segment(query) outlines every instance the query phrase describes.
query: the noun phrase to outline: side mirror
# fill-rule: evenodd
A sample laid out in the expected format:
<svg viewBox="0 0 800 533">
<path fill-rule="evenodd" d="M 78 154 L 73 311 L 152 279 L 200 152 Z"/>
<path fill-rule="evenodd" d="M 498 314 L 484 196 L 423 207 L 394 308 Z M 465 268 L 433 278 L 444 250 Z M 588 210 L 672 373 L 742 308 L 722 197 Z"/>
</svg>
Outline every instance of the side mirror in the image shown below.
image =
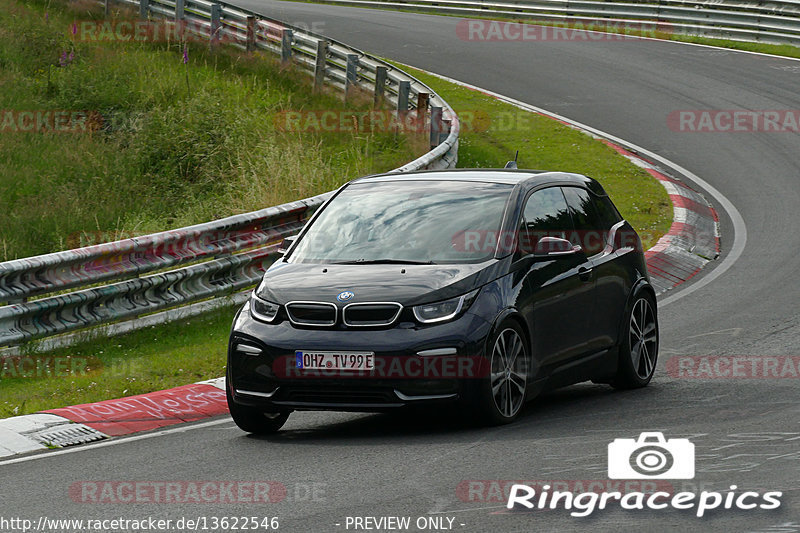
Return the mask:
<svg viewBox="0 0 800 533">
<path fill-rule="evenodd" d="M 296 234 L 295 236 L 291 236 L 284 238 L 278 248 L 278 253 L 285 254 L 291 246 L 296 240 Z"/>
<path fill-rule="evenodd" d="M 534 256 L 544 258 L 554 258 L 571 256 L 582 251 L 582 247 L 573 244 L 568 240 L 556 237 L 545 236 L 540 238 L 535 247 L 534 252 Z"/>
</svg>

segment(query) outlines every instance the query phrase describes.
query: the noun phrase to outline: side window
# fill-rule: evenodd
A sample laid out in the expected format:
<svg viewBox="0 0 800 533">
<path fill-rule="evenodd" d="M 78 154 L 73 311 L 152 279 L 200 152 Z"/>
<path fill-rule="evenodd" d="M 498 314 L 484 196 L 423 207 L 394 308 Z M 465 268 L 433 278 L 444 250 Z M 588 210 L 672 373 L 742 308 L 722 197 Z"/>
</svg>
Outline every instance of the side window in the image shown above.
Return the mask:
<svg viewBox="0 0 800 533">
<path fill-rule="evenodd" d="M 532 252 L 540 238 L 544 236 L 551 236 L 565 238 L 572 232 L 573 226 L 568 207 L 564 195 L 559 187 L 552 187 L 537 191 L 529 197 L 524 208 L 520 239 L 520 247 L 523 252 L 528 253 Z"/>
<path fill-rule="evenodd" d="M 607 230 L 611 227 L 606 225 L 609 220 L 603 221 L 596 209 L 593 195 L 588 190 L 578 187 L 563 187 L 564 194 L 568 203 L 575 229 L 569 240 L 583 248 L 587 256 L 593 256 L 604 250 Z"/>
</svg>

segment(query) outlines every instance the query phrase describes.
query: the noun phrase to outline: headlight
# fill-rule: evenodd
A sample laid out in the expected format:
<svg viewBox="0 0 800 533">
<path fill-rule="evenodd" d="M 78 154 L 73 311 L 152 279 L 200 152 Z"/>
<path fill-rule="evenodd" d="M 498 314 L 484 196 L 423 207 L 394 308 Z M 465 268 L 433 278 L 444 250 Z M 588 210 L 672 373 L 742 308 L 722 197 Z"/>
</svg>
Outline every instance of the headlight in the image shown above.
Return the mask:
<svg viewBox="0 0 800 533">
<path fill-rule="evenodd" d="M 274 321 L 280 308 L 280 305 L 261 299 L 256 294 L 252 294 L 250 301 L 250 311 L 253 318 L 261 321 L 270 323 Z"/>
<path fill-rule="evenodd" d="M 423 324 L 432 323 L 443 322 L 454 318 L 468 309 L 478 295 L 480 289 L 476 289 L 464 295 L 443 301 L 420 305 L 413 307 L 413 312 L 416 319 Z"/>
</svg>

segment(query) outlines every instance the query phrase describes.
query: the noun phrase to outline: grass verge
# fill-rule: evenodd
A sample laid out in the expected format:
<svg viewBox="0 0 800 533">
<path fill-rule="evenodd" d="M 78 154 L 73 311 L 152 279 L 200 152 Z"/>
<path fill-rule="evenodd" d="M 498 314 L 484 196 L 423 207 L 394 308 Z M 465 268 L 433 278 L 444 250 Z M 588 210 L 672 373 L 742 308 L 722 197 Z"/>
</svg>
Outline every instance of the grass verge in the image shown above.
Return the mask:
<svg viewBox="0 0 800 533">
<path fill-rule="evenodd" d="M 425 144 L 410 136 L 381 132 L 292 131 L 280 125 L 287 112 L 326 110 L 343 113 L 369 109 L 371 100 L 344 102 L 334 90 L 312 95 L 310 77 L 292 68 L 284 68 L 270 55 L 259 53 L 245 54 L 227 45 L 213 51 L 199 39 L 182 42 L 162 37 L 121 40 L 122 32 L 83 31 L 84 26 L 103 28 L 103 7 L 87 0 L 8 0 L 0 13 L 0 260 L 8 260 L 189 225 L 307 197 L 333 189 L 352 176 L 390 170 L 426 152 Z M 88 114 L 88 127 L 56 132 L 42 128 L 30 129 L 30 117 L 58 111 Z M 122 9 L 107 21 L 111 28 L 122 28 L 138 15 Z"/>
<path fill-rule="evenodd" d="M 227 338 L 235 308 L 226 307 L 189 319 L 147 328 L 116 337 L 93 340 L 47 353 L 37 353 L 33 350 L 0 361 L 0 418 L 35 412 L 48 409 L 140 394 L 187 384 L 224 375 Z"/>
</svg>

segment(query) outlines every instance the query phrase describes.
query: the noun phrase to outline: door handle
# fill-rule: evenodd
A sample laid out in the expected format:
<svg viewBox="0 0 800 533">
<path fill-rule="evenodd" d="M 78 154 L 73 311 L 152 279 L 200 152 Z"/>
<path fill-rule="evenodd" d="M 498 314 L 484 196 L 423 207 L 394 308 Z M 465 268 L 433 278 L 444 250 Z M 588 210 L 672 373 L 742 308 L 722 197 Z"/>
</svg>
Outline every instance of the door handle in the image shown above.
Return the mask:
<svg viewBox="0 0 800 533">
<path fill-rule="evenodd" d="M 590 278 L 591 274 L 593 270 L 593 267 L 589 267 L 587 268 L 582 266 L 578 270 L 579 278 L 583 281 L 588 281 Z"/>
</svg>

